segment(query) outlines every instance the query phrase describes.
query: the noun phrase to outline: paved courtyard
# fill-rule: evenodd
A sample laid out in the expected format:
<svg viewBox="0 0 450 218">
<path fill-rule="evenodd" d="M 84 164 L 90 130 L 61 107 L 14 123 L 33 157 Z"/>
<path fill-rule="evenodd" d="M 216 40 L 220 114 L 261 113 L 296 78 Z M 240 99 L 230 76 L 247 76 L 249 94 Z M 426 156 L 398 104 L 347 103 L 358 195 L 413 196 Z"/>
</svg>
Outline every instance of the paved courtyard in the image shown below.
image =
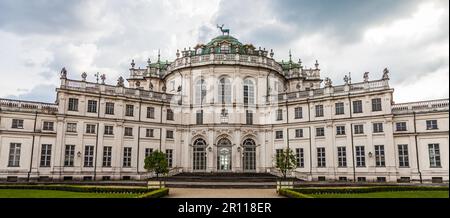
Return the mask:
<svg viewBox="0 0 450 218">
<path fill-rule="evenodd" d="M 283 197 L 277 194 L 275 189 L 218 189 L 196 188 L 170 188 L 169 194 L 168 198 L 279 198 Z"/>
</svg>

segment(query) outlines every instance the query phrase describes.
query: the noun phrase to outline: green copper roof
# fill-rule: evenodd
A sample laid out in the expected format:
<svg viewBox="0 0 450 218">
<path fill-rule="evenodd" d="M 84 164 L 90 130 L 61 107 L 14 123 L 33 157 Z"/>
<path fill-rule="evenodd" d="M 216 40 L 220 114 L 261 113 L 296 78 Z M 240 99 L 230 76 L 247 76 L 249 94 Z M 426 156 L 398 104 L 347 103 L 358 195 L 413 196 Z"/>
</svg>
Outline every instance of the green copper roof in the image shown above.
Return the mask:
<svg viewBox="0 0 450 218">
<path fill-rule="evenodd" d="M 216 37 L 212 39 L 209 43 L 206 44 L 207 47 L 213 46 L 220 42 L 225 41 L 229 42 L 231 45 L 236 46 L 240 46 L 244 45 L 235 38 L 231 36 L 227 35 L 222 35 L 217 37 Z"/>
</svg>

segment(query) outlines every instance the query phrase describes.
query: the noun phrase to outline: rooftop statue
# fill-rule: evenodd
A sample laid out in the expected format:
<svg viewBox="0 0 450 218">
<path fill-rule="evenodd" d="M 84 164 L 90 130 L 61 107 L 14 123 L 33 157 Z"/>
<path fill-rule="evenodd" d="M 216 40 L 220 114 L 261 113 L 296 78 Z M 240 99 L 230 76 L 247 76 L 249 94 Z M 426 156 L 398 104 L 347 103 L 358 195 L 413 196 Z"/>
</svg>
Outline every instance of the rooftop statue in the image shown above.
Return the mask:
<svg viewBox="0 0 450 218">
<path fill-rule="evenodd" d="M 222 33 L 222 35 L 225 35 L 226 32 L 228 36 L 230 32 L 230 30 L 228 29 L 223 29 L 224 24 L 222 24 L 222 26 L 217 25 L 217 29 L 218 27 Z"/>
</svg>

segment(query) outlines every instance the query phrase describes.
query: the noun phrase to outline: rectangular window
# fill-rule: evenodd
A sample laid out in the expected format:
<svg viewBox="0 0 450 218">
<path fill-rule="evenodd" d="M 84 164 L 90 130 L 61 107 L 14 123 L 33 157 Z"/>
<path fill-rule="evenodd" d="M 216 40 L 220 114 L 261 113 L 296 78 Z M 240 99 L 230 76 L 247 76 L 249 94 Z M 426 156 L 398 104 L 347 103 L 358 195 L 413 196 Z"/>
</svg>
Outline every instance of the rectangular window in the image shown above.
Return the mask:
<svg viewBox="0 0 450 218">
<path fill-rule="evenodd" d="M 253 123 L 253 115 L 252 111 L 248 110 L 246 110 L 246 124 L 248 125 L 252 125 Z"/>
<path fill-rule="evenodd" d="M 406 122 L 397 122 L 396 125 L 396 131 L 407 131 L 407 129 Z"/>
<path fill-rule="evenodd" d="M 75 145 L 66 145 L 65 148 L 64 165 L 66 167 L 73 167 L 74 165 L 75 149 Z"/>
<path fill-rule="evenodd" d="M 20 161 L 21 144 L 19 143 L 11 143 L 10 146 L 9 154 L 8 167 L 19 167 Z"/>
<path fill-rule="evenodd" d="M 296 148 L 296 160 L 297 168 L 303 168 L 304 166 L 304 153 L 303 148 Z"/>
<path fill-rule="evenodd" d="M 132 148 L 130 147 L 126 147 L 124 148 L 123 161 L 123 167 L 131 167 L 132 150 Z"/>
<path fill-rule="evenodd" d="M 429 151 L 430 167 L 434 167 L 435 168 L 441 167 L 441 160 L 439 144 L 430 144 L 428 145 Z"/>
<path fill-rule="evenodd" d="M 11 128 L 19 129 L 23 129 L 25 127 L 23 126 L 24 120 L 20 119 L 14 119 L 12 120 L 12 124 Z"/>
<path fill-rule="evenodd" d="M 295 110 L 295 119 L 301 119 L 303 118 L 302 107 L 296 107 Z"/>
<path fill-rule="evenodd" d="M 345 131 L 345 126 L 336 126 L 336 135 L 345 135 L 346 134 Z"/>
<path fill-rule="evenodd" d="M 281 164 L 279 162 L 281 157 L 283 153 L 283 149 L 278 149 L 274 150 L 276 151 L 276 159 L 277 165 Z"/>
<path fill-rule="evenodd" d="M 112 147 L 110 146 L 105 146 L 103 150 L 103 167 L 111 167 L 112 153 Z"/>
<path fill-rule="evenodd" d="M 152 129 L 146 129 L 146 137 L 154 137 L 154 130 Z"/>
<path fill-rule="evenodd" d="M 338 167 L 345 167 L 347 166 L 346 153 L 346 147 L 337 147 L 338 155 Z"/>
<path fill-rule="evenodd" d="M 196 124 L 199 125 L 203 124 L 203 110 L 199 110 L 198 112 L 197 110 L 196 117 Z"/>
<path fill-rule="evenodd" d="M 74 98 L 69 98 L 68 103 L 68 111 L 78 111 L 78 99 Z"/>
<path fill-rule="evenodd" d="M 354 133 L 357 134 L 364 134 L 364 125 L 362 124 L 356 124 L 358 125 L 354 125 Z"/>
<path fill-rule="evenodd" d="M 88 105 L 87 112 L 92 113 L 97 113 L 97 101 L 93 100 L 88 100 Z"/>
<path fill-rule="evenodd" d="M 324 115 L 324 110 L 323 105 L 316 105 L 315 108 L 315 116 L 318 117 L 323 117 Z"/>
<path fill-rule="evenodd" d="M 409 160 L 408 149 L 408 145 L 404 144 L 400 144 L 399 146 L 398 144 L 399 163 L 399 166 L 402 167 L 409 167 Z"/>
<path fill-rule="evenodd" d="M 86 145 L 85 148 L 84 163 L 84 167 L 93 167 L 94 153 L 94 146 L 88 145 Z"/>
<path fill-rule="evenodd" d="M 134 105 L 126 105 L 126 111 L 125 116 L 133 117 L 134 115 Z"/>
<path fill-rule="evenodd" d="M 320 168 L 326 167 L 326 163 L 325 148 L 317 148 L 317 166 Z"/>
<path fill-rule="evenodd" d="M 343 115 L 345 111 L 344 110 L 344 103 L 340 102 L 339 103 L 335 103 L 335 114 L 338 115 Z"/>
<path fill-rule="evenodd" d="M 437 120 L 427 120 L 426 122 L 427 130 L 431 130 L 438 129 Z"/>
<path fill-rule="evenodd" d="M 172 110 L 171 109 L 167 109 L 166 119 L 168 120 L 172 120 L 173 122 L 174 118 L 174 114 Z"/>
<path fill-rule="evenodd" d="M 50 167 L 51 160 L 51 156 L 52 146 L 51 144 L 42 144 L 41 149 L 41 154 L 40 167 Z"/>
<path fill-rule="evenodd" d="M 365 150 L 364 146 L 357 146 L 355 147 L 356 151 L 356 167 L 365 167 Z"/>
<path fill-rule="evenodd" d="M 358 101 L 353 101 L 353 113 L 363 113 L 362 101 L 360 100 L 356 100 Z"/>
<path fill-rule="evenodd" d="M 95 134 L 96 132 L 96 125 L 94 124 L 86 124 L 86 133 L 89 134 Z"/>
<path fill-rule="evenodd" d="M 323 127 L 318 127 L 320 128 L 316 128 L 316 135 L 317 137 L 321 137 L 325 136 L 325 132 Z"/>
<path fill-rule="evenodd" d="M 105 126 L 104 129 L 105 127 L 104 135 L 113 135 L 113 126 Z"/>
<path fill-rule="evenodd" d="M 173 131 L 171 130 L 166 130 L 166 138 L 168 139 L 172 139 L 175 137 L 173 135 Z"/>
<path fill-rule="evenodd" d="M 385 156 L 384 145 L 375 145 L 375 155 L 376 167 L 385 167 Z"/>
<path fill-rule="evenodd" d="M 382 107 L 381 98 L 376 98 L 372 99 L 372 111 L 374 112 L 378 111 L 382 111 Z"/>
<path fill-rule="evenodd" d="M 168 164 L 168 167 L 171 168 L 172 168 L 173 164 L 173 150 L 171 149 L 166 149 L 166 156 Z"/>
<path fill-rule="evenodd" d="M 43 124 L 43 130 L 48 131 L 53 131 L 54 129 L 54 122 L 52 122 L 44 121 Z"/>
<path fill-rule="evenodd" d="M 277 109 L 276 114 L 276 120 L 279 121 L 283 120 L 283 113 L 282 109 Z"/>
<path fill-rule="evenodd" d="M 66 132 L 73 132 L 73 133 L 77 132 L 77 124 L 75 123 L 67 123 Z"/>
<path fill-rule="evenodd" d="M 145 157 L 149 157 L 153 152 L 153 149 L 151 148 L 145 148 Z"/>
<path fill-rule="evenodd" d="M 283 131 L 281 130 L 279 130 L 275 132 L 275 139 L 283 139 Z"/>
<path fill-rule="evenodd" d="M 147 118 L 152 119 L 156 118 L 155 117 L 155 108 L 153 107 L 147 107 Z"/>
<path fill-rule="evenodd" d="M 105 108 L 105 114 L 112 115 L 114 115 L 114 103 L 110 102 L 107 102 Z"/>
<path fill-rule="evenodd" d="M 295 137 L 298 138 L 302 138 L 303 136 L 303 129 L 296 129 L 295 132 Z"/>
<path fill-rule="evenodd" d="M 384 132 L 383 127 L 383 123 L 373 123 L 373 133 L 380 133 Z"/>
<path fill-rule="evenodd" d="M 125 127 L 124 132 L 124 136 L 133 136 L 133 128 L 131 127 Z"/>
</svg>

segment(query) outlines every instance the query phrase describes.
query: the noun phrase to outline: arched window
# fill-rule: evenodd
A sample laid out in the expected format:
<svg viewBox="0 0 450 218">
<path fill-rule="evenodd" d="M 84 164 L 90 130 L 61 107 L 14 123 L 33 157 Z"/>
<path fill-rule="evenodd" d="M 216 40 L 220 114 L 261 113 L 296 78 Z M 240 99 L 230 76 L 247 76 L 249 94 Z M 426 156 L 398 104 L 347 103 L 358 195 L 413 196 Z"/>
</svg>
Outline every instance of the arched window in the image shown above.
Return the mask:
<svg viewBox="0 0 450 218">
<path fill-rule="evenodd" d="M 230 104 L 231 102 L 231 84 L 228 78 L 221 78 L 219 81 L 218 93 L 218 97 L 219 103 L 226 104 Z"/>
<path fill-rule="evenodd" d="M 252 139 L 246 139 L 243 143 L 243 170 L 246 171 L 255 171 L 256 169 L 256 145 L 254 140 Z"/>
<path fill-rule="evenodd" d="M 223 44 L 221 44 L 220 51 L 221 49 L 221 53 L 229 53 L 230 52 L 230 48 L 229 44 L 225 43 Z"/>
<path fill-rule="evenodd" d="M 195 91 L 195 103 L 198 104 L 203 104 L 205 100 L 206 94 L 206 84 L 204 80 L 202 79 L 201 79 L 196 82 Z"/>
<path fill-rule="evenodd" d="M 243 92 L 244 100 L 244 105 L 253 104 L 255 104 L 255 97 L 254 86 L 253 81 L 249 79 L 245 79 L 244 82 Z"/>
</svg>

